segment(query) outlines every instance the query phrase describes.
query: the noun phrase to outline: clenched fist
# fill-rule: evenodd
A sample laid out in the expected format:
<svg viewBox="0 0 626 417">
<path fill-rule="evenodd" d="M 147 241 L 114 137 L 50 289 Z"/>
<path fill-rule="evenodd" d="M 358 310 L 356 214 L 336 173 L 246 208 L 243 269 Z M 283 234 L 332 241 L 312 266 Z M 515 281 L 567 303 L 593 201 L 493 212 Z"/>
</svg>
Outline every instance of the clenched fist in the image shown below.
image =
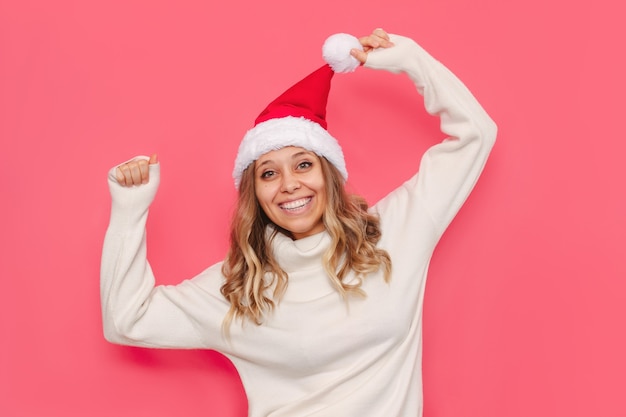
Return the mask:
<svg viewBox="0 0 626 417">
<path fill-rule="evenodd" d="M 148 183 L 149 179 L 149 166 L 158 163 L 158 158 L 156 154 L 153 154 L 149 159 L 141 158 L 134 159 L 121 165 L 116 168 L 116 178 L 119 184 L 123 186 L 134 186 Z"/>
</svg>

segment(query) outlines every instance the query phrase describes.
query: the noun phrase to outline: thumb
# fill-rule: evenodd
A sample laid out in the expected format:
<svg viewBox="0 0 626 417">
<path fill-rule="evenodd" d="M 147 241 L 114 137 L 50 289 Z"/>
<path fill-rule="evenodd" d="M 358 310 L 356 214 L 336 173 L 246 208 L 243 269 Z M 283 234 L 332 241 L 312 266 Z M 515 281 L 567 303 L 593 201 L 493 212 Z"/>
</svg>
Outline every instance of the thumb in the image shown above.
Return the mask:
<svg viewBox="0 0 626 417">
<path fill-rule="evenodd" d="M 358 60 L 361 64 L 364 64 L 366 62 L 367 58 L 367 53 L 358 49 L 355 48 L 350 51 L 351 56 L 352 56 Z"/>
<path fill-rule="evenodd" d="M 155 153 L 150 156 L 149 163 L 150 165 L 157 164 L 158 162 L 158 157 L 156 153 Z"/>
</svg>

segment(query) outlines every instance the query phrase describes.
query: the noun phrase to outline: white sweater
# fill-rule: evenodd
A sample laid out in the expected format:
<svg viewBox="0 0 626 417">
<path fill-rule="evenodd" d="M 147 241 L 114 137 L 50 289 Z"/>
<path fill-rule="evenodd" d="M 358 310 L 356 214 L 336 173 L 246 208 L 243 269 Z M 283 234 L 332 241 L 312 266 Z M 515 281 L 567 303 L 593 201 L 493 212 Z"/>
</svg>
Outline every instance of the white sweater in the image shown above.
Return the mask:
<svg viewBox="0 0 626 417">
<path fill-rule="evenodd" d="M 321 258 L 330 241 L 326 232 L 295 241 L 279 234 L 274 242 L 274 254 L 289 277 L 288 289 L 282 300 L 261 326 L 233 323 L 230 344 L 222 337 L 221 323 L 230 306 L 220 293 L 222 282 L 221 263 L 211 266 L 199 275 L 176 286 L 156 286 L 146 255 L 145 226 L 149 208 L 159 185 L 159 165 L 151 166 L 150 183 L 137 187 L 127 188 L 116 184 L 113 168 L 108 175 L 112 199 L 111 219 L 104 243 L 101 271 L 101 293 L 105 338 L 114 343 L 146 347 L 214 349 L 226 355 L 238 370 L 248 397 L 250 416 L 385 417 L 422 415 L 421 337 L 424 288 L 430 258 L 439 239 L 464 202 L 477 180 L 495 141 L 496 126 L 467 89 L 453 74 L 410 39 L 391 34 L 395 46 L 370 53 L 365 67 L 407 73 L 424 97 L 426 110 L 441 118 L 441 129 L 449 138 L 427 150 L 422 157 L 418 173 L 371 208 L 381 217 L 382 237 L 378 245 L 391 255 L 393 273 L 391 283 L 385 283 L 381 273 L 369 275 L 363 283 L 367 298 L 351 298 L 347 304 L 331 285 L 323 269 Z"/>
</svg>

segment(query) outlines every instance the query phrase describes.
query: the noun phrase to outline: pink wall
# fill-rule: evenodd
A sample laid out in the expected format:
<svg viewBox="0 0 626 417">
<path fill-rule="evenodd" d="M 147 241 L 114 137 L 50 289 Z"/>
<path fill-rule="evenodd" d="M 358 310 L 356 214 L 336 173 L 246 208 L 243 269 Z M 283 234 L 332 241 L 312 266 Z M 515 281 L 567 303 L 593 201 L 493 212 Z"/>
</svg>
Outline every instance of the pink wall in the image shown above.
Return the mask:
<svg viewBox="0 0 626 417">
<path fill-rule="evenodd" d="M 98 283 L 100 250 L 110 208 L 105 176 L 109 167 L 139 153 L 159 152 L 162 163 L 162 184 L 149 221 L 150 256 L 160 283 L 174 283 L 194 275 L 225 254 L 228 218 L 234 195 L 229 173 L 239 140 L 265 103 L 321 63 L 319 49 L 326 36 L 339 30 L 361 35 L 378 26 L 413 37 L 452 69 L 468 85 L 499 125 L 499 139 L 480 183 L 436 250 L 427 289 L 424 337 L 425 416 L 434 417 L 571 416 L 626 416 L 623 393 L 626 382 L 625 144 L 621 127 L 624 104 L 616 96 L 624 73 L 622 25 L 619 15 L 602 2 L 466 0 L 366 2 L 325 0 L 312 3 L 293 1 L 70 1 L 0 0 L 0 174 L 2 178 L 0 292 L 0 417 L 243 416 L 246 410 L 242 389 L 230 364 L 216 353 L 144 350 L 110 345 L 101 336 Z M 373 201 L 415 171 L 417 156 L 437 133 L 437 121 L 422 114 L 420 100 L 406 78 L 363 71 L 336 78 L 329 108 L 330 129 L 344 143 L 353 187 Z"/>
</svg>

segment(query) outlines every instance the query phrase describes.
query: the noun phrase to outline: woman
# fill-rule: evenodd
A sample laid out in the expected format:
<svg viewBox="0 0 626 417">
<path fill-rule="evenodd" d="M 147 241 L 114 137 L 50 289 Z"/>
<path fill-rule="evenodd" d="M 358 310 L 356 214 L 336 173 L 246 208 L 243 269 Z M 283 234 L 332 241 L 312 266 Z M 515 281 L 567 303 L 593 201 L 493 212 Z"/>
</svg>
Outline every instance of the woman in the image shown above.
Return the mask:
<svg viewBox="0 0 626 417">
<path fill-rule="evenodd" d="M 346 57 L 332 55 L 337 45 L 326 42 L 323 55 L 335 71 L 352 71 L 356 65 L 408 74 L 424 98 L 427 112 L 441 117 L 441 129 L 449 138 L 429 149 L 422 157 L 418 173 L 371 208 L 360 198 L 347 196 L 344 189 L 347 172 L 340 146 L 326 131 L 325 108 L 332 71 L 325 65 L 282 94 L 264 110 L 241 142 L 233 174 L 240 195 L 231 230 L 231 247 L 226 259 L 178 286 L 156 286 L 146 257 L 145 228 L 148 208 L 158 188 L 159 168 L 156 158 L 134 160 L 112 169 L 108 177 L 113 200 L 111 219 L 104 246 L 102 268 L 102 302 L 105 337 L 113 343 L 148 347 L 217 349 L 229 358 L 237 368 L 248 396 L 250 416 L 418 416 L 422 415 L 421 340 L 423 297 L 428 264 L 436 244 L 474 186 L 495 141 L 496 126 L 465 86 L 449 71 L 412 40 L 377 29 L 369 37 L 341 39 Z"/>
</svg>

